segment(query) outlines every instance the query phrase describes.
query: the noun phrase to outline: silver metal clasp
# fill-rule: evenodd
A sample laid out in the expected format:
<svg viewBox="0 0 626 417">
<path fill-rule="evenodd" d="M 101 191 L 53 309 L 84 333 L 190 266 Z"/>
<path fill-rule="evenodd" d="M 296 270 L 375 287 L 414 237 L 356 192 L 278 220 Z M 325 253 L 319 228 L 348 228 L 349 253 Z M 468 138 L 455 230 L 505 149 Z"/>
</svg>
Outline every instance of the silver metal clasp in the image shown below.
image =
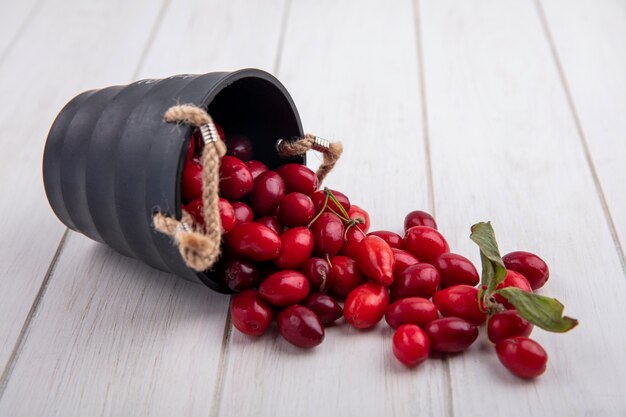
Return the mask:
<svg viewBox="0 0 626 417">
<path fill-rule="evenodd" d="M 219 135 L 214 123 L 210 122 L 199 127 L 202 138 L 205 144 L 207 144 L 211 142 L 215 142 L 219 139 Z"/>
</svg>

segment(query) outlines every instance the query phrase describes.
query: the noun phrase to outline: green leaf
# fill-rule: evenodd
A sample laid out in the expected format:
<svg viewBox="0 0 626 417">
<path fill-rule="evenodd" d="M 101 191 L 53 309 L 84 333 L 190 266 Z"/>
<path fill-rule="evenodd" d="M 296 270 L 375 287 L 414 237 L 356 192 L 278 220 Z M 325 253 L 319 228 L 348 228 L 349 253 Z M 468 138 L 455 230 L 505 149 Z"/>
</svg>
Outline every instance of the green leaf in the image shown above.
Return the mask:
<svg viewBox="0 0 626 417">
<path fill-rule="evenodd" d="M 483 222 L 472 225 L 470 238 L 479 246 L 482 266 L 482 275 L 481 284 L 487 288 L 487 294 L 492 294 L 495 290 L 496 286 L 504 280 L 506 276 L 506 269 L 500 255 L 494 231 L 490 222 Z"/>
<path fill-rule="evenodd" d="M 557 299 L 527 292 L 515 287 L 506 287 L 495 292 L 501 295 L 507 299 L 516 308 L 519 315 L 530 322 L 547 331 L 563 333 L 572 329 L 578 324 L 578 320 L 562 315 L 564 307 Z"/>
</svg>

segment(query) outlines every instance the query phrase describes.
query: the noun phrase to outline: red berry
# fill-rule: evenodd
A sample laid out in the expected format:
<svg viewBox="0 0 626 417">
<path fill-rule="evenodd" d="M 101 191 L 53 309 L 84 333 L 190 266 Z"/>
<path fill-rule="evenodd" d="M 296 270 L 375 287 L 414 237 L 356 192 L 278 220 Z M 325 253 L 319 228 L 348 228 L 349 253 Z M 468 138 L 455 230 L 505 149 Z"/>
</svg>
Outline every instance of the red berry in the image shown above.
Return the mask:
<svg viewBox="0 0 626 417">
<path fill-rule="evenodd" d="M 446 317 L 456 317 L 464 319 L 475 325 L 479 325 L 485 322 L 486 318 L 486 314 L 480 310 L 478 303 L 478 288 L 467 285 L 456 285 L 439 291 L 435 293 L 432 300 L 442 315 Z"/>
<path fill-rule="evenodd" d="M 269 228 L 277 234 L 280 235 L 283 233 L 284 228 L 276 216 L 271 215 L 267 215 L 259 218 L 254 222 L 262 224 Z"/>
<path fill-rule="evenodd" d="M 403 241 L 403 249 L 409 252 L 415 256 L 421 261 L 430 262 L 441 255 L 441 254 L 449 252 L 449 247 L 444 237 L 436 230 L 430 227 L 424 226 L 414 226 L 407 231 Z"/>
<path fill-rule="evenodd" d="M 281 241 L 279 236 L 267 227 L 256 223 L 243 223 L 235 226 L 225 237 L 226 244 L 238 254 L 248 259 L 256 261 L 265 261 L 273 259 L 279 254 L 281 246 Z"/>
<path fill-rule="evenodd" d="M 253 145 L 251 140 L 246 136 L 239 134 L 231 134 L 227 137 L 225 142 L 227 146 L 227 155 L 235 157 L 245 162 L 251 160 L 253 156 Z"/>
<path fill-rule="evenodd" d="M 409 297 L 420 297 L 428 299 L 432 297 L 438 289 L 440 281 L 440 277 L 438 271 L 431 265 L 424 263 L 418 263 L 407 268 L 397 276 L 391 287 L 391 295 L 393 300 L 396 300 Z"/>
<path fill-rule="evenodd" d="M 315 209 L 312 200 L 307 195 L 297 192 L 293 192 L 284 196 L 278 209 L 278 217 L 283 224 L 288 227 L 305 226 L 312 220 L 315 215 Z"/>
<path fill-rule="evenodd" d="M 263 163 L 257 160 L 250 160 L 245 162 L 246 165 L 250 171 L 254 181 L 260 174 L 269 170 L 267 166 Z"/>
<path fill-rule="evenodd" d="M 441 278 L 441 285 L 443 288 L 455 285 L 462 285 L 462 284 L 474 286 L 478 284 L 480 280 L 477 270 L 470 260 L 460 255 L 452 253 L 444 253 L 432 261 L 432 265 L 439 271 Z"/>
<path fill-rule="evenodd" d="M 394 273 L 394 277 L 396 277 L 407 268 L 412 265 L 419 263 L 419 260 L 409 253 L 402 249 L 392 248 L 392 252 L 394 253 L 395 261 Z"/>
<path fill-rule="evenodd" d="M 533 290 L 543 287 L 549 278 L 549 272 L 548 265 L 538 256 L 528 252 L 520 251 L 508 253 L 502 258 L 507 269 L 515 271 L 522 274 L 527 279 Z"/>
<path fill-rule="evenodd" d="M 395 329 L 404 324 L 414 324 L 422 327 L 434 320 L 438 319 L 438 312 L 436 306 L 430 301 L 426 299 L 417 297 L 410 297 L 396 301 L 388 306 L 385 313 L 385 318 L 390 327 Z"/>
<path fill-rule="evenodd" d="M 218 205 L 222 226 L 224 233 L 227 233 L 234 228 L 237 223 L 237 218 L 236 220 L 234 209 L 230 203 L 225 199 L 219 197 Z"/>
<path fill-rule="evenodd" d="M 256 286 L 260 280 L 260 274 L 258 269 L 254 263 L 239 259 L 228 259 L 219 267 L 219 272 L 225 282 L 232 291 L 239 292 L 250 289 Z"/>
<path fill-rule="evenodd" d="M 271 323 L 272 319 L 272 312 L 271 308 L 261 297 L 257 291 L 253 290 L 247 290 L 234 296 L 232 300 L 230 309 L 231 313 L 231 319 L 234 326 L 240 331 L 245 334 L 253 336 L 260 336 L 267 330 Z"/>
<path fill-rule="evenodd" d="M 375 231 L 368 233 L 368 236 L 377 236 L 383 239 L 391 248 L 402 249 L 402 237 L 396 233 L 389 231 L 381 230 L 379 231 Z"/>
<path fill-rule="evenodd" d="M 322 213 L 318 219 L 313 223 L 311 230 L 314 236 L 314 250 L 317 255 L 322 256 L 332 256 L 338 253 L 342 248 L 344 241 L 344 227 L 343 223 L 338 217 L 331 213 Z"/>
<path fill-rule="evenodd" d="M 254 186 L 250 194 L 250 200 L 251 206 L 255 212 L 260 215 L 270 214 L 280 203 L 284 195 L 285 189 L 282 178 L 275 172 L 271 171 L 266 172 L 262 173 L 254 180 Z"/>
<path fill-rule="evenodd" d="M 394 356 L 405 365 L 409 367 L 413 367 L 423 362 L 428 358 L 430 350 L 430 342 L 426 334 L 421 328 L 416 325 L 410 324 L 406 324 L 399 327 L 393 335 L 392 344 Z"/>
<path fill-rule="evenodd" d="M 313 248 L 313 235 L 310 230 L 304 227 L 298 227 L 287 230 L 280 236 L 281 242 L 281 248 L 279 254 L 273 261 L 278 268 L 283 269 L 299 269 L 311 255 Z"/>
<path fill-rule="evenodd" d="M 465 350 L 478 338 L 478 328 L 469 322 L 460 318 L 452 317 L 447 317 L 432 321 L 424 327 L 424 331 L 428 336 L 433 350 L 445 353 L 457 353 Z"/>
<path fill-rule="evenodd" d="M 320 184 L 315 173 L 307 167 L 303 165 L 295 163 L 291 163 L 280 166 L 276 171 L 283 179 L 285 186 L 286 193 L 299 192 L 308 195 L 313 194 Z"/>
<path fill-rule="evenodd" d="M 188 160 L 184 165 L 182 177 L 182 197 L 185 201 L 190 202 L 202 197 L 202 167 L 200 163 L 194 160 Z"/>
<path fill-rule="evenodd" d="M 225 134 L 223 129 L 219 124 L 214 121 L 214 124 L 220 138 L 223 142 L 225 139 Z"/>
<path fill-rule="evenodd" d="M 347 297 L 344 304 L 344 317 L 349 324 L 358 329 L 364 329 L 373 327 L 381 320 L 389 303 L 389 296 L 387 288 L 379 284 L 371 283 L 366 283 L 357 287 L 350 292 Z"/>
<path fill-rule="evenodd" d="M 377 236 L 366 236 L 359 245 L 357 249 L 357 255 L 356 260 L 359 268 L 366 277 L 385 286 L 391 285 L 394 279 L 393 272 L 395 264 L 395 258 L 390 246 L 382 239 Z"/>
<path fill-rule="evenodd" d="M 336 300 L 329 296 L 321 293 L 314 293 L 309 295 L 303 303 L 308 308 L 314 312 L 320 319 L 323 324 L 327 325 L 334 322 L 343 316 L 343 310 Z"/>
<path fill-rule="evenodd" d="M 254 221 L 254 213 L 252 209 L 246 204 L 241 202 L 234 202 L 230 205 L 232 205 L 234 212 L 237 225 L 238 224 L 248 223 Z"/>
<path fill-rule="evenodd" d="M 516 336 L 529 336 L 533 329 L 533 325 L 519 315 L 516 310 L 508 310 L 496 313 L 488 319 L 487 326 L 488 337 L 490 341 L 496 344 L 505 339 Z"/>
<path fill-rule="evenodd" d="M 524 276 L 517 272 L 508 269 L 505 279 L 495 287 L 498 289 L 509 287 L 516 287 L 524 291 L 528 292 L 532 292 L 532 288 L 529 283 Z M 504 305 L 508 309 L 512 309 L 515 307 L 505 299 L 502 295 L 496 294 L 494 297 L 496 301 Z"/>
<path fill-rule="evenodd" d="M 328 284 L 330 273 L 330 266 L 324 258 L 312 257 L 305 261 L 300 271 L 306 276 L 309 281 L 311 291 L 325 291 L 328 286 Z"/>
<path fill-rule="evenodd" d="M 263 298 L 272 304 L 279 307 L 283 307 L 295 304 L 305 299 L 309 292 L 309 285 L 308 281 L 304 275 L 297 271 L 283 270 L 274 273 L 265 279 L 259 286 L 259 293 Z"/>
<path fill-rule="evenodd" d="M 339 255 L 330 258 L 330 263 L 331 265 L 329 279 L 330 277 L 329 287 L 333 293 L 341 297 L 345 297 L 355 288 L 364 282 L 365 278 L 360 271 L 355 260 L 345 256 Z"/>
<path fill-rule="evenodd" d="M 253 179 L 249 169 L 240 159 L 230 156 L 224 156 L 221 161 L 220 170 L 220 181 L 219 186 L 221 195 L 230 200 L 239 200 L 248 194 L 253 189 Z"/>
<path fill-rule="evenodd" d="M 305 348 L 312 348 L 322 343 L 325 335 L 323 324 L 317 315 L 309 309 L 300 305 L 293 305 L 280 312 L 277 319 L 278 329 L 281 335 L 290 343 L 298 347 Z"/>
<path fill-rule="evenodd" d="M 347 256 L 352 258 L 356 258 L 357 251 L 361 241 L 365 238 L 366 235 L 360 229 L 361 226 L 357 225 L 353 225 L 348 228 L 345 232 L 345 238 L 344 243 L 339 253 L 341 255 Z"/>
<path fill-rule="evenodd" d="M 430 214 L 423 211 L 416 210 L 409 213 L 405 218 L 404 224 L 404 228 L 405 232 L 412 227 L 417 226 L 426 226 L 437 230 L 437 225 L 434 219 Z"/>
<path fill-rule="evenodd" d="M 370 227 L 370 219 L 369 214 L 365 210 L 360 207 L 356 205 L 351 205 L 349 210 L 347 211 L 351 219 L 358 221 L 361 228 L 366 234 Z"/>
<path fill-rule="evenodd" d="M 185 205 L 184 205 L 183 209 L 190 214 L 195 224 L 199 226 L 204 226 L 205 223 L 203 215 L 203 203 L 201 198 L 192 201 Z M 234 211 L 233 214 L 234 216 Z"/>
<path fill-rule="evenodd" d="M 310 196 L 315 206 L 316 213 L 322 210 L 322 208 L 326 199 L 326 194 L 324 190 L 319 190 L 310 195 Z M 351 205 L 348 197 L 344 194 L 338 191 L 334 190 L 330 190 L 343 208 L 347 213 L 350 209 Z M 328 201 L 326 211 L 330 211 L 331 209 L 338 213 L 341 213 L 341 209 L 329 198 Z"/>
<path fill-rule="evenodd" d="M 499 342 L 496 346 L 496 350 L 499 360 L 510 372 L 522 378 L 534 378 L 544 373 L 546 368 L 548 356 L 544 349 L 538 343 L 531 339 L 520 336 L 516 336 Z"/>
</svg>

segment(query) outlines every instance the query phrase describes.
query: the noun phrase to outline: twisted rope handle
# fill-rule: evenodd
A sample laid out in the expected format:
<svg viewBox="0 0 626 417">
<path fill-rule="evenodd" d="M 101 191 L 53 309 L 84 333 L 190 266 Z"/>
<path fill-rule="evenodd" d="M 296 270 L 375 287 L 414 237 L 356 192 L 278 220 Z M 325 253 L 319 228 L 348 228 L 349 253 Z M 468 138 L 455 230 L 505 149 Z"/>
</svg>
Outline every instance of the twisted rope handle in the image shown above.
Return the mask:
<svg viewBox="0 0 626 417">
<path fill-rule="evenodd" d="M 305 154 L 307 151 L 312 149 L 323 153 L 323 161 L 316 173 L 320 185 L 334 167 L 343 152 L 343 145 L 339 142 L 331 142 L 327 140 L 311 134 L 305 134 L 303 138 L 291 141 L 281 139 L 277 142 L 276 147 L 278 152 L 281 157 L 291 157 Z"/>
</svg>

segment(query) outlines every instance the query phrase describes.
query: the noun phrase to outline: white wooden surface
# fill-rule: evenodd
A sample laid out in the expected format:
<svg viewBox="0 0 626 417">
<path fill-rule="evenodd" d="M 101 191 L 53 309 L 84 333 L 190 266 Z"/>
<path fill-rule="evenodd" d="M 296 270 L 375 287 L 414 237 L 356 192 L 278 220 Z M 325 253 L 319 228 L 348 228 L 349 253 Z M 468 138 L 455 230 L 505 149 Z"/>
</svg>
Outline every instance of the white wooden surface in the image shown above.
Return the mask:
<svg viewBox="0 0 626 417">
<path fill-rule="evenodd" d="M 317 1 L 309 0 L 235 1 L 165 0 L 161 2 L 50 0 L 11 2 L 0 0 L 0 144 L 0 267 L 0 416 L 158 415 L 252 416 L 383 415 L 481 416 L 486 414 L 618 416 L 626 414 L 621 378 L 626 371 L 626 308 L 621 300 L 626 288 L 622 243 L 626 240 L 626 202 L 622 185 L 626 176 L 626 79 L 626 2 L 614 0 L 481 0 Z M 487 342 L 478 343 L 465 355 L 431 360 L 412 372 L 399 366 L 390 352 L 390 329 L 383 325 L 364 333 L 343 326 L 330 329 L 325 343 L 311 352 L 296 351 L 274 334 L 255 341 L 229 329 L 227 297 L 160 273 L 73 233 L 66 234 L 46 203 L 40 176 L 40 158 L 47 130 L 58 110 L 73 95 L 85 89 L 184 72 L 206 72 L 252 66 L 276 73 L 293 95 L 307 130 L 345 142 L 347 153 L 327 182 L 370 211 L 375 228 L 400 229 L 404 213 L 414 208 L 433 210 L 453 249 L 478 261 L 476 249 L 467 237 L 471 223 L 492 219 L 503 250 L 534 250 L 550 262 L 553 277 L 543 292 L 561 299 L 582 324 L 567 336 L 534 333 L 551 355 L 547 373 L 532 383 L 515 379 L 502 369 Z"/>
</svg>

